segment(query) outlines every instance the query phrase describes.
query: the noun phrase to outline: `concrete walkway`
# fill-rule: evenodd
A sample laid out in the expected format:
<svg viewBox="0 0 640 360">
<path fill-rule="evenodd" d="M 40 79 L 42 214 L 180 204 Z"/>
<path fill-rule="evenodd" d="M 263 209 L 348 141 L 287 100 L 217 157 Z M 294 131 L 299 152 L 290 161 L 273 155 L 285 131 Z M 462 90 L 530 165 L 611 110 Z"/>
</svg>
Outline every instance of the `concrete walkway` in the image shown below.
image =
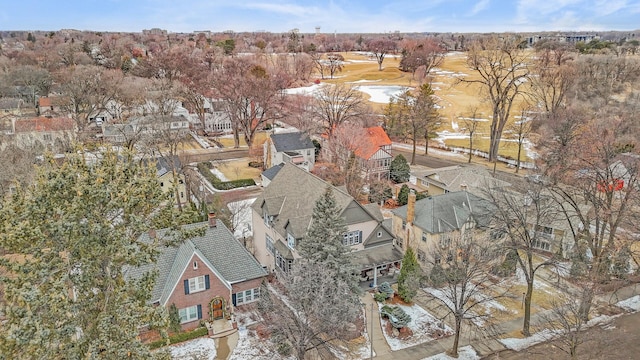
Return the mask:
<svg viewBox="0 0 640 360">
<path fill-rule="evenodd" d="M 370 340 L 373 344 L 374 353 L 376 358 L 381 358 L 390 355 L 392 352 L 383 334 L 379 313 L 379 308 L 371 293 L 367 292 L 361 297 L 365 307 L 367 331 L 369 335 Z M 372 306 L 373 308 L 373 317 L 372 314 Z M 373 334 L 371 331 L 373 327 Z"/>
</svg>

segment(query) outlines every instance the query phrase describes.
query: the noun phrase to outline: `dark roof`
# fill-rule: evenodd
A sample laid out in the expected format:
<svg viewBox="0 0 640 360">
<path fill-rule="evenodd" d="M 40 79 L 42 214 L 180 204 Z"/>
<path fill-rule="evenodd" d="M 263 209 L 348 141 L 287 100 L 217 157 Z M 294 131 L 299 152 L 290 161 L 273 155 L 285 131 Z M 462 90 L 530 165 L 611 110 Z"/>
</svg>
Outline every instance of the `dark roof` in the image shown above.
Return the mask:
<svg viewBox="0 0 640 360">
<path fill-rule="evenodd" d="M 382 264 L 386 264 L 403 260 L 403 253 L 394 244 L 386 244 L 384 245 L 378 246 L 350 253 L 353 263 L 361 269 L 371 268 L 374 266 L 378 266 Z"/>
<path fill-rule="evenodd" d="M 131 268 L 126 271 L 127 278 L 140 278 L 144 273 L 154 270 L 158 270 L 158 277 L 152 293 L 151 302 L 159 302 L 164 306 L 173 291 L 185 268 L 190 265 L 189 261 L 195 253 L 199 256 L 229 288 L 234 283 L 262 277 L 268 275 L 262 267 L 240 242 L 236 240 L 228 229 L 221 221 L 217 221 L 216 227 L 209 227 L 208 222 L 187 225 L 183 227 L 187 229 L 206 228 L 204 234 L 185 241 L 179 247 L 167 247 L 163 248 L 157 262 L 136 268 Z M 140 237 L 139 241 L 148 243 L 152 241 L 147 232 Z M 166 229 L 155 232 L 160 238 L 166 233 Z"/>
<path fill-rule="evenodd" d="M 286 238 L 285 227 L 289 220 L 297 219 L 294 223 L 296 233 L 309 226 L 301 223 L 300 219 L 308 219 L 310 223 L 315 203 L 324 193 L 327 187 L 331 187 L 336 200 L 336 204 L 347 225 L 375 219 L 347 193 L 335 187 L 316 176 L 293 164 L 287 162 L 251 206 L 259 214 L 265 213 L 274 216 L 274 228 L 282 237 Z"/>
<path fill-rule="evenodd" d="M 284 163 L 280 163 L 280 164 L 273 166 L 266 170 L 262 172 L 262 176 L 270 180 L 274 180 L 273 179 L 278 173 L 282 168 L 284 165 Z"/>
<path fill-rule="evenodd" d="M 300 132 L 295 132 L 293 133 L 285 133 L 271 134 L 270 136 L 273 143 L 275 147 L 277 152 L 283 152 L 314 148 L 314 145 L 310 138 L 305 134 Z"/>
<path fill-rule="evenodd" d="M 451 192 L 436 196 L 432 196 L 416 201 L 415 206 L 415 214 L 414 225 L 432 234 L 448 232 L 460 229 L 471 217 L 480 226 L 487 225 L 488 218 L 493 211 L 492 204 L 488 201 L 473 194 L 465 191 L 459 191 L 457 192 Z M 407 205 L 394 209 L 393 213 L 404 220 L 407 220 Z"/>
</svg>

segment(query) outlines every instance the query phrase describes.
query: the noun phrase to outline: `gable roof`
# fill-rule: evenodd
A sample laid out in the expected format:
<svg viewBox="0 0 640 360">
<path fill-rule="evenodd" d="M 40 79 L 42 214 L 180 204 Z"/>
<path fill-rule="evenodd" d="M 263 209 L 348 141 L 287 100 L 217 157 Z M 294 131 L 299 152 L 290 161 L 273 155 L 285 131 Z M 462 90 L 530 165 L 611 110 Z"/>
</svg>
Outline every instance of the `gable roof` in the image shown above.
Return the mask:
<svg viewBox="0 0 640 360">
<path fill-rule="evenodd" d="M 37 118 L 15 120 L 15 133 L 34 132 L 68 131 L 73 131 L 75 128 L 75 124 L 74 119 L 66 118 L 35 117 Z"/>
<path fill-rule="evenodd" d="M 158 270 L 158 276 L 152 294 L 152 302 L 158 301 L 164 306 L 173 292 L 186 267 L 190 265 L 191 258 L 196 255 L 201 259 L 229 289 L 233 283 L 249 280 L 266 276 L 266 272 L 253 256 L 236 240 L 228 229 L 221 221 L 217 221 L 216 227 L 209 227 L 208 222 L 186 225 L 182 228 L 189 229 L 194 229 L 202 227 L 206 227 L 204 234 L 185 241 L 177 247 L 163 247 L 156 263 L 134 268 L 129 268 L 126 272 L 128 278 L 140 278 L 144 273 L 154 270 Z M 149 243 L 153 241 L 146 232 L 140 236 L 139 241 Z M 167 230 L 157 230 L 157 236 L 162 237 Z"/>
<path fill-rule="evenodd" d="M 286 237 L 285 227 L 291 219 L 297 231 L 308 227 L 315 203 L 324 193 L 327 187 L 331 187 L 339 210 L 341 215 L 345 216 L 347 224 L 359 222 L 368 219 L 375 219 L 348 194 L 310 173 L 290 163 L 286 163 L 252 205 L 252 209 L 259 214 L 263 214 L 263 210 L 274 217 L 273 227 L 282 237 Z M 307 225 L 302 224 L 301 221 L 307 221 Z M 305 235 L 296 233 L 296 236 Z"/>
<path fill-rule="evenodd" d="M 270 135 L 272 141 L 277 152 L 293 151 L 297 150 L 314 148 L 314 145 L 310 138 L 305 134 L 300 132 L 294 132 L 290 133 L 279 133 Z"/>
<path fill-rule="evenodd" d="M 415 173 L 415 176 L 420 179 L 439 186 L 450 191 L 457 191 L 466 186 L 471 192 L 476 193 L 477 189 L 484 189 L 511 186 L 508 182 L 494 178 L 486 168 L 482 166 L 468 165 L 456 165 L 454 166 L 427 170 Z"/>
<path fill-rule="evenodd" d="M 414 225 L 432 234 L 443 233 L 458 230 L 471 218 L 480 226 L 487 225 L 489 215 L 492 213 L 492 206 L 490 202 L 471 193 L 464 191 L 451 192 L 436 196 L 432 196 L 416 201 L 415 206 L 415 212 Z M 393 213 L 404 220 L 407 220 L 407 210 L 408 206 L 406 205 L 393 210 Z"/>
<path fill-rule="evenodd" d="M 264 171 L 263 171 L 261 175 L 270 180 L 274 180 L 273 179 L 278 173 L 282 168 L 284 165 L 284 163 L 280 163 L 280 164 L 273 166 L 268 169 Z"/>
<path fill-rule="evenodd" d="M 359 142 L 357 146 L 354 150 L 355 155 L 363 159 L 370 159 L 381 147 L 386 146 L 390 146 L 392 143 L 390 139 L 384 130 L 381 126 L 376 126 L 374 127 L 365 128 L 364 135 L 361 142 Z"/>
</svg>

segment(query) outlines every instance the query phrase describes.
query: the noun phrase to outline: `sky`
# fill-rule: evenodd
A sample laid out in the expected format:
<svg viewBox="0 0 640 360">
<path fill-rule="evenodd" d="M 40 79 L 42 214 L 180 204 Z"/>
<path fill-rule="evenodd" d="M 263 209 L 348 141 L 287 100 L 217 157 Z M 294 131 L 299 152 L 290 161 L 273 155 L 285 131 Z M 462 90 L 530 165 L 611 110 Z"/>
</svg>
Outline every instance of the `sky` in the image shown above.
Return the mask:
<svg viewBox="0 0 640 360">
<path fill-rule="evenodd" d="M 174 32 L 191 32 L 205 30 L 216 32 L 231 30 L 236 32 L 255 31 L 284 32 L 296 29 L 303 33 L 313 33 L 319 25 L 321 33 L 443 32 L 501 32 L 633 30 L 640 29 L 640 0 L 390 0 L 136 0 L 4 0 L 0 8 L 0 30 L 51 30 L 68 29 L 106 31 L 139 32 L 144 29 L 159 28 Z"/>
</svg>

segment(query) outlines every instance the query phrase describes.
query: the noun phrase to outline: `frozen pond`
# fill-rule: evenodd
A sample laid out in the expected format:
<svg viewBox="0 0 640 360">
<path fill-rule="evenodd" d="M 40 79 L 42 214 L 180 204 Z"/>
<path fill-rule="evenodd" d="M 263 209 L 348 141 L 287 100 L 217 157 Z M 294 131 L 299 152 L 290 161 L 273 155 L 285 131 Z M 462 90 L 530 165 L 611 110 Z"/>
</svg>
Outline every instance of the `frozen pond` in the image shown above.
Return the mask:
<svg viewBox="0 0 640 360">
<path fill-rule="evenodd" d="M 408 90 L 410 88 L 403 86 L 392 86 L 370 85 L 365 85 L 363 86 L 356 86 L 355 89 L 365 93 L 371 97 L 369 101 L 377 103 L 389 103 L 391 98 L 399 95 Z"/>
</svg>

